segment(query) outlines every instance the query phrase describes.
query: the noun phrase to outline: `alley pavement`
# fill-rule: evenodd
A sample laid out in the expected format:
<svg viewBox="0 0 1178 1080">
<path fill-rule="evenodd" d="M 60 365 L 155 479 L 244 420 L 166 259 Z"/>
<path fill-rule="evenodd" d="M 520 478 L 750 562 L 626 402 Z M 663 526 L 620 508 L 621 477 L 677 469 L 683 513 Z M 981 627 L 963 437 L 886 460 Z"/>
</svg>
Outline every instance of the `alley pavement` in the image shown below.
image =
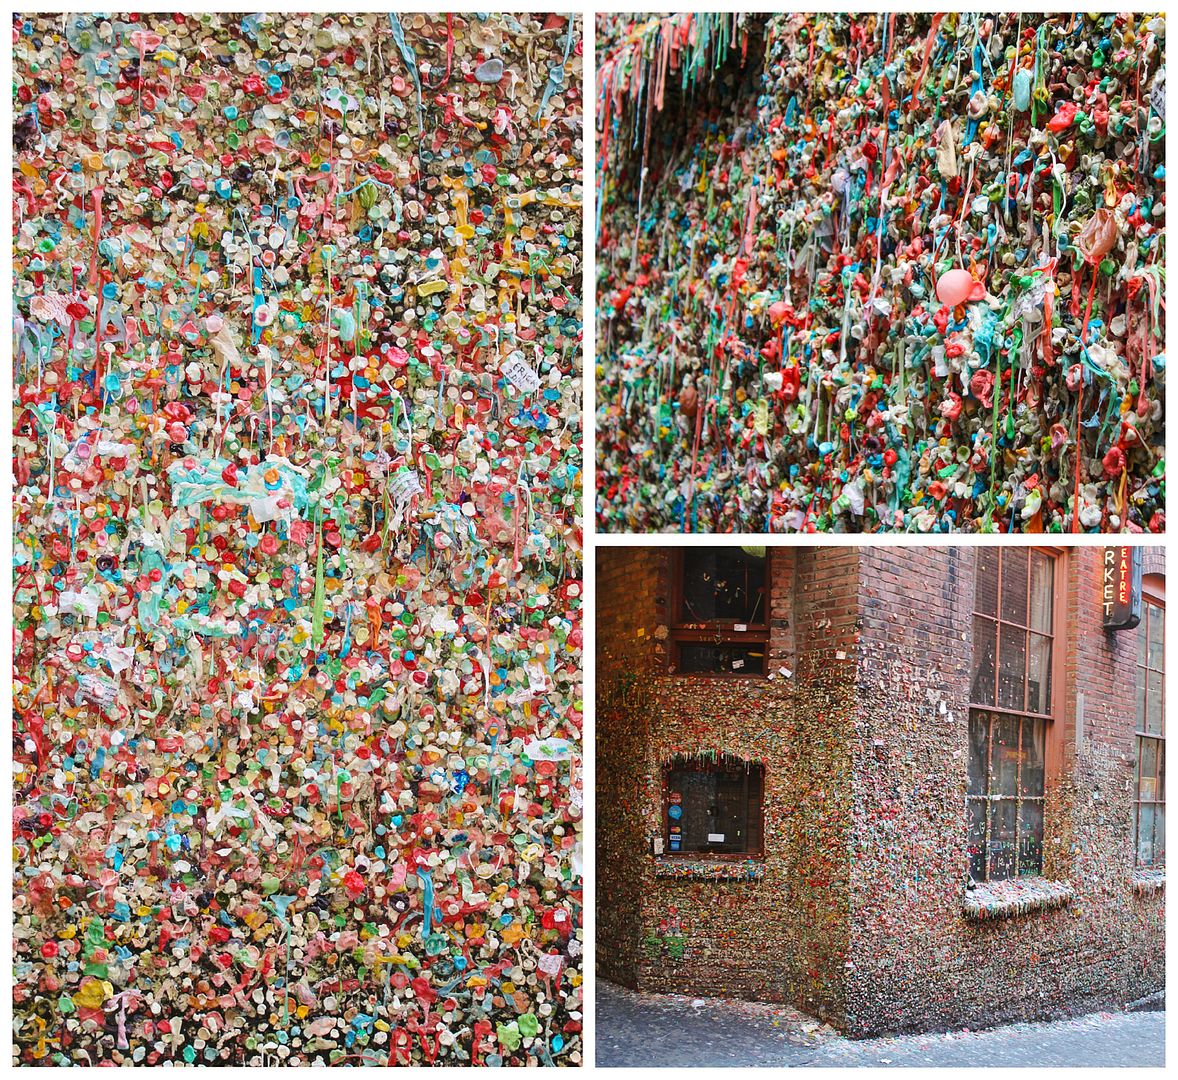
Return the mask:
<svg viewBox="0 0 1178 1080">
<path fill-rule="evenodd" d="M 1103 1012 L 1060 1021 L 1015 1024 L 984 1030 L 853 1040 L 789 1007 L 756 1003 L 635 993 L 598 979 L 596 987 L 596 1064 L 600 1067 L 849 1066 L 1157 1067 L 1164 1066 L 1164 1012 Z"/>
</svg>

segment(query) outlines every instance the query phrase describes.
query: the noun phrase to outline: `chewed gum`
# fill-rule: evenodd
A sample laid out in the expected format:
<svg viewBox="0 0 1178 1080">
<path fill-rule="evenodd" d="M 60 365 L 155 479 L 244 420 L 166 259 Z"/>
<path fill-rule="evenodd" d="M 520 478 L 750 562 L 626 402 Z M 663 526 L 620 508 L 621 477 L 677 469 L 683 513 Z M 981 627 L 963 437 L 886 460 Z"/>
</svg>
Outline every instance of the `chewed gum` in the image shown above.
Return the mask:
<svg viewBox="0 0 1178 1080">
<path fill-rule="evenodd" d="M 598 20 L 597 521 L 602 530 L 710 532 L 1156 532 L 1164 530 L 1164 16 L 1070 14 L 701 14 L 607 15 Z"/>
<path fill-rule="evenodd" d="M 14 1064 L 44 1066 L 579 1065 L 582 1052 L 581 20 L 567 15 L 204 13 L 19 15 L 14 18 L 15 522 Z"/>
</svg>

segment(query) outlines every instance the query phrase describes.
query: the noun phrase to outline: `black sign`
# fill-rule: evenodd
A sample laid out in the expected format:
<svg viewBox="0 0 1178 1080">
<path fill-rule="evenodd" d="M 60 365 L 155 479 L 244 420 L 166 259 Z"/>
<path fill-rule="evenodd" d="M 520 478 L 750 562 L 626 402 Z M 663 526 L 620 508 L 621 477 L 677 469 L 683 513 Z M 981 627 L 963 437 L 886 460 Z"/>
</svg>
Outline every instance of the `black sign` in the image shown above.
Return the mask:
<svg viewBox="0 0 1178 1080">
<path fill-rule="evenodd" d="M 1133 629 L 1139 624 L 1142 612 L 1142 548 L 1135 546 L 1124 545 L 1103 548 L 1102 587 L 1102 603 L 1103 627 L 1107 630 Z"/>
</svg>

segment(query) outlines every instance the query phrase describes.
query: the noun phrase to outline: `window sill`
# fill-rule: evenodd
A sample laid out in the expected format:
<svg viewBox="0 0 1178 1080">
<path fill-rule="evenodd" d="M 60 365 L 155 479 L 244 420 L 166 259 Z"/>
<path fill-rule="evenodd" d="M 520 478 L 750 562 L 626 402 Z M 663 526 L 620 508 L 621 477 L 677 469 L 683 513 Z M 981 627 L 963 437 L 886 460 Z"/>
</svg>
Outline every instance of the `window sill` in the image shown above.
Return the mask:
<svg viewBox="0 0 1178 1080">
<path fill-rule="evenodd" d="M 688 679 L 698 679 L 736 681 L 740 680 L 759 681 L 766 681 L 769 677 L 763 672 L 742 672 L 738 671 L 728 672 L 710 672 L 706 671 L 690 672 L 685 672 L 669 667 L 666 672 L 669 677 Z"/>
<path fill-rule="evenodd" d="M 964 911 L 967 918 L 978 920 L 1010 918 L 1041 910 L 1047 910 L 1066 906 L 1074 897 L 1074 890 L 1066 883 L 1035 877 L 978 884 L 965 892 Z"/>
<path fill-rule="evenodd" d="M 1165 868 L 1139 868 L 1133 874 L 1132 883 L 1134 892 L 1140 895 L 1146 895 L 1164 891 L 1165 885 Z"/>
<path fill-rule="evenodd" d="M 765 861 L 754 857 L 718 859 L 702 856 L 654 856 L 655 877 L 691 880 L 732 881 L 756 881 L 764 878 L 766 871 Z"/>
</svg>

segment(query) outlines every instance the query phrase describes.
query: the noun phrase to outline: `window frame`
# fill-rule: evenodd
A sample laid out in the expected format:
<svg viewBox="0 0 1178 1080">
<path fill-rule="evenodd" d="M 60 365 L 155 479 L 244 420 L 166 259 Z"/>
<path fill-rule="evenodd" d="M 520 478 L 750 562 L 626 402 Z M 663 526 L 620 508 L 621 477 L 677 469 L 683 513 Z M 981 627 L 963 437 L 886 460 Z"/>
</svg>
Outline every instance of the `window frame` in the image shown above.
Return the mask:
<svg viewBox="0 0 1178 1080">
<path fill-rule="evenodd" d="M 771 626 L 770 602 L 774 561 L 772 547 L 766 547 L 763 615 L 760 623 L 740 623 L 734 619 L 713 620 L 706 623 L 680 623 L 684 595 L 685 549 L 677 546 L 672 552 L 669 597 L 669 628 L 670 648 L 669 666 L 672 674 L 686 678 L 729 679 L 766 679 L 769 671 L 768 651 Z M 763 647 L 762 671 L 683 671 L 681 664 L 681 647 L 693 644 L 738 644 Z M 741 545 L 706 545 L 712 548 L 734 547 L 739 549 Z M 739 631 L 732 628 L 743 624 L 747 629 Z"/>
<path fill-rule="evenodd" d="M 746 777 L 744 795 L 746 834 L 750 833 L 753 820 L 757 822 L 760 847 L 739 852 L 691 851 L 670 851 L 670 776 L 675 771 L 721 772 L 720 762 L 713 762 L 710 769 L 697 767 L 710 764 L 703 755 L 675 756 L 661 765 L 662 795 L 662 827 L 663 849 L 662 858 L 696 860 L 702 859 L 731 862 L 765 859 L 765 789 L 767 770 L 763 762 L 722 755 L 729 760 L 744 767 Z M 750 802 L 748 791 L 748 778 L 752 769 L 758 769 L 760 773 L 760 796 L 754 804 Z"/>
<path fill-rule="evenodd" d="M 1066 625 L 1066 608 L 1060 609 L 1060 569 L 1064 565 L 1062 548 L 1028 545 L 1027 598 L 1027 623 L 1023 625 L 1002 619 L 1002 560 L 1006 550 L 1016 550 L 1015 546 L 1003 545 L 992 548 L 998 554 L 999 570 L 996 586 L 995 614 L 991 616 L 976 610 L 976 561 L 975 566 L 975 590 L 971 605 L 971 677 L 969 691 L 969 708 L 1019 717 L 1030 717 L 1050 721 L 1055 719 L 1061 694 L 1060 679 L 1056 677 L 1059 666 L 1063 630 Z M 998 705 L 1001 673 L 1002 627 L 1009 627 L 1027 633 L 1022 681 L 1024 708 L 1019 709 Z M 972 668 L 976 646 L 974 634 L 975 619 L 994 625 L 995 630 L 993 702 L 989 704 L 974 701 L 972 695 L 973 687 Z M 1049 635 L 1032 628 L 1030 605 L 1031 586 L 1030 557 L 1035 552 L 1046 555 L 1053 565 L 1051 619 L 1052 630 Z M 1030 634 L 1049 638 L 1050 696 L 1046 711 L 1034 712 L 1026 708 L 1031 656 Z M 980 559 L 983 548 L 979 545 L 976 558 Z"/>
<path fill-rule="evenodd" d="M 1156 809 L 1165 806 L 1164 782 L 1165 770 L 1165 709 L 1166 691 L 1164 642 L 1166 630 L 1164 585 L 1160 590 L 1150 579 L 1161 575 L 1147 575 L 1143 577 L 1142 590 L 1143 622 L 1146 628 L 1145 662 L 1143 666 L 1134 656 L 1135 683 L 1134 738 L 1135 747 L 1134 782 L 1132 806 L 1132 845 L 1135 870 L 1164 869 L 1166 864 L 1164 840 L 1161 859 L 1145 863 L 1140 860 L 1140 816 L 1143 805 L 1153 807 L 1155 811 L 1154 826 L 1154 838 L 1157 834 Z M 1162 677 L 1160 718 L 1161 730 L 1157 733 L 1138 729 L 1136 719 L 1136 704 L 1141 703 L 1143 726 L 1148 727 L 1149 672 L 1159 670 Z M 1156 744 L 1155 770 L 1154 777 L 1158 784 L 1158 797 L 1148 801 L 1141 798 L 1141 782 L 1142 744 L 1146 739 Z M 1161 612 L 1163 623 L 1163 649 L 1161 670 L 1149 667 L 1149 628 L 1152 624 L 1152 617 L 1145 611 L 1151 605 Z M 1144 674 L 1140 687 L 1136 681 Z"/>
<path fill-rule="evenodd" d="M 1056 732 L 1056 724 L 1065 701 L 1066 649 L 1069 562 L 1066 548 L 1052 545 L 1026 545 L 1027 556 L 1028 603 L 1025 626 L 1002 619 L 1002 561 L 1007 552 L 1024 546 L 1002 544 L 991 547 L 998 557 L 999 570 L 996 583 L 995 612 L 993 616 L 977 612 L 978 569 L 984 548 L 980 545 L 975 548 L 974 587 L 969 601 L 970 651 L 966 736 L 965 833 L 966 874 L 978 884 L 1046 876 L 1047 847 L 1042 845 L 1039 873 L 1023 875 L 1018 873 L 1019 841 L 1023 801 L 1036 802 L 1041 810 L 1044 839 L 1047 831 L 1048 793 L 1060 770 L 1062 752 Z M 1023 673 L 1023 700 L 1026 705 L 1030 658 L 1030 633 L 1049 637 L 1050 693 L 1046 712 L 1033 712 L 998 705 L 1001 635 L 1002 624 L 1024 630 L 1028 634 Z M 994 720 L 1003 717 L 1019 720 L 1020 753 L 1016 781 L 1016 796 L 991 796 Z M 1011 801 L 1015 806 L 1015 873 L 1008 878 L 991 878 L 989 842 L 994 802 Z M 1031 581 L 1030 556 L 1036 552 L 1046 555 L 1052 562 L 1051 634 L 1047 635 L 1031 629 L 1030 591 Z M 993 705 L 973 701 L 973 667 L 977 642 L 974 629 L 978 618 L 995 625 Z M 1021 794 L 1023 724 L 1027 722 L 1043 722 L 1043 796 L 1025 796 Z M 969 794 L 970 727 L 978 713 L 990 715 L 987 733 L 987 791 L 982 795 Z M 986 843 L 985 878 L 973 878 L 969 860 L 970 809 L 971 801 L 982 801 L 986 807 Z"/>
<path fill-rule="evenodd" d="M 995 796 L 991 794 L 977 795 L 969 793 L 967 780 L 966 806 L 967 812 L 967 850 L 970 823 L 969 816 L 970 803 L 979 802 L 985 805 L 985 831 L 986 841 L 985 876 L 979 881 L 990 882 L 1043 876 L 1043 844 L 1040 836 L 1039 868 L 1037 873 L 1022 874 L 1019 870 L 1021 855 L 1022 811 L 1025 804 L 1036 804 L 1044 828 L 1046 821 L 1047 782 L 1046 760 L 1048 743 L 1046 718 L 1032 714 L 1014 714 L 988 711 L 971 705 L 968 719 L 971 726 L 978 714 L 988 716 L 986 741 L 987 749 L 986 774 L 988 790 L 993 781 L 994 771 L 994 726 L 996 721 L 1006 719 L 1018 721 L 1016 744 L 1019 748 L 1014 786 L 1015 794 Z M 1010 802 L 1014 807 L 1014 873 L 1002 878 L 991 877 L 991 853 L 989 849 L 995 805 Z M 1026 759 L 1023 750 L 1025 725 L 1044 724 L 1042 794 L 1030 795 L 1023 793 L 1023 768 Z"/>
</svg>

